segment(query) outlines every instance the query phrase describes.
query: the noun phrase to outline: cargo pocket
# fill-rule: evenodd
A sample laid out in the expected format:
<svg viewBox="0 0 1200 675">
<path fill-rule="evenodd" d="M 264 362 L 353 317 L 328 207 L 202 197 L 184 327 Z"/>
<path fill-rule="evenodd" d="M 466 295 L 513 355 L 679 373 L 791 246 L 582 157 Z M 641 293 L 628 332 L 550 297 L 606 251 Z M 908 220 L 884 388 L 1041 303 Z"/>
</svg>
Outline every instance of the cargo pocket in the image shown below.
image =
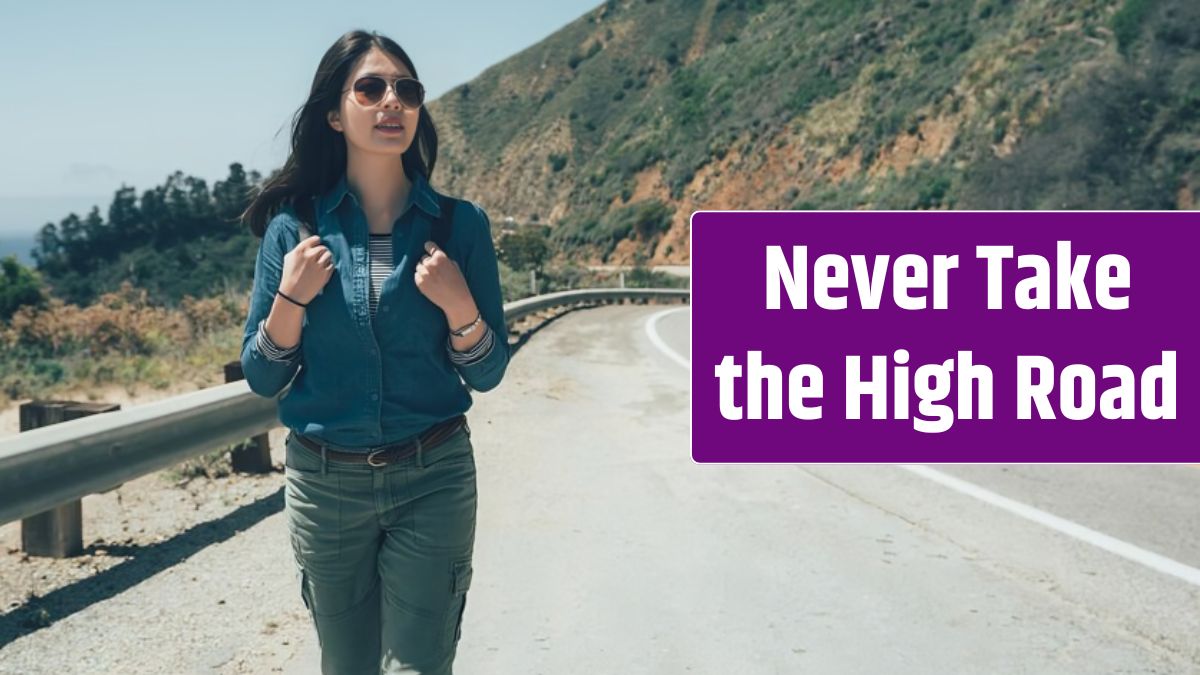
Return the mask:
<svg viewBox="0 0 1200 675">
<path fill-rule="evenodd" d="M 307 575 L 305 571 L 301 569 L 300 576 L 300 586 L 301 598 L 304 603 L 306 608 L 311 614 L 312 610 L 311 603 L 309 596 L 307 580 Z"/>
<path fill-rule="evenodd" d="M 467 559 L 453 562 L 452 598 L 446 634 L 448 646 L 456 645 L 461 637 L 461 630 L 465 609 L 467 593 L 470 587 L 473 570 L 471 560 Z"/>
<path fill-rule="evenodd" d="M 312 605 L 311 591 L 309 586 L 307 573 L 302 567 L 300 570 L 300 592 L 301 598 L 309 614 L 310 620 L 313 622 L 314 628 L 318 628 L 317 633 L 318 645 L 321 646 L 321 638 L 319 628 L 317 625 L 315 616 Z"/>
</svg>

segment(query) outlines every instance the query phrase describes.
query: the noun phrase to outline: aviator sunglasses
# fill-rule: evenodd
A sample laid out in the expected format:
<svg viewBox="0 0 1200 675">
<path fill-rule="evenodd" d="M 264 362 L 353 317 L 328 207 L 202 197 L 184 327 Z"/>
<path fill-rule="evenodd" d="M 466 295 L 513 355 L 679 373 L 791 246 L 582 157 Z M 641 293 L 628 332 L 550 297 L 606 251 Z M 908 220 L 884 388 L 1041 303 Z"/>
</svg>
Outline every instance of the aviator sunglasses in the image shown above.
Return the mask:
<svg viewBox="0 0 1200 675">
<path fill-rule="evenodd" d="M 380 76 L 370 75 L 359 78 L 355 81 L 352 87 L 356 101 L 362 106 L 371 106 L 379 104 L 383 99 L 390 84 L 397 98 L 405 108 L 414 109 L 418 108 L 423 104 L 425 92 L 423 86 L 417 79 L 409 77 L 402 77 L 390 81 Z"/>
</svg>

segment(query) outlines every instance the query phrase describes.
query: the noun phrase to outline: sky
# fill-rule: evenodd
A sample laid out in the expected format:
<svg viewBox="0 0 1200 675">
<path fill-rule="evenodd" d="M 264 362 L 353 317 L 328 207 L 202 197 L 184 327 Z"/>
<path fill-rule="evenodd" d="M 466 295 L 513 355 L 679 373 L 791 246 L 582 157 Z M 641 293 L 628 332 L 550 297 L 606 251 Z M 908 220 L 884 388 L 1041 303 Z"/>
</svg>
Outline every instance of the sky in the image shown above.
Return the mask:
<svg viewBox="0 0 1200 675">
<path fill-rule="evenodd" d="M 414 2 L 207 1 L 190 3 L 130 0 L 110 2 L 5 2 L 0 5 L 0 82 L 0 237 L 27 234 L 74 211 L 82 216 L 96 203 L 105 215 L 113 194 L 124 183 L 143 191 L 161 183 L 175 170 L 214 182 L 227 176 L 231 162 L 266 174 L 286 160 L 291 116 L 303 102 L 322 54 L 344 32 L 358 28 L 381 33 L 397 41 L 411 57 L 431 100 L 549 35 L 599 5 L 601 0 L 541 0 Z"/>
</svg>

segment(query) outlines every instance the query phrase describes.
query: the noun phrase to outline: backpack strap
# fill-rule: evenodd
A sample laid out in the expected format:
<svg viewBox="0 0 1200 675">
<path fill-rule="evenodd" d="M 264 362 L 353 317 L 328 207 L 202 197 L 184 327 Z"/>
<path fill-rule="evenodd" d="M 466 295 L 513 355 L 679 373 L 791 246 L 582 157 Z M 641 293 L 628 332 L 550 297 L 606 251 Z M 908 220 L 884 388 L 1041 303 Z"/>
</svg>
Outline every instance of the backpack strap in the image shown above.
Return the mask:
<svg viewBox="0 0 1200 675">
<path fill-rule="evenodd" d="M 299 223 L 298 230 L 298 242 L 310 237 L 314 234 L 314 228 L 310 221 L 315 222 L 315 207 L 317 199 L 315 195 L 310 202 L 304 202 L 303 212 L 297 214 Z"/>
<path fill-rule="evenodd" d="M 432 227 L 432 234 L 431 238 L 439 248 L 445 251 L 453 228 L 453 212 L 457 201 L 447 195 L 439 195 L 440 216 L 434 223 Z"/>
</svg>

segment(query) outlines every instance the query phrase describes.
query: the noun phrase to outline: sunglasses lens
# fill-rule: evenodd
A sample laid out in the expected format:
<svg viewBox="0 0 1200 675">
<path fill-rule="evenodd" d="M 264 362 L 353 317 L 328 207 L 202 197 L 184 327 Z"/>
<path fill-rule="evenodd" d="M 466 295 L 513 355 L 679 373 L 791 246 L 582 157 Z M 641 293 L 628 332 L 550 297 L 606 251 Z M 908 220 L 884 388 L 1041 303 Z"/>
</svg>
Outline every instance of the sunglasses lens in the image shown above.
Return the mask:
<svg viewBox="0 0 1200 675">
<path fill-rule="evenodd" d="M 387 84 L 384 80 L 376 77 L 364 77 L 356 81 L 354 85 L 354 93 L 360 104 L 371 105 L 378 103 L 383 97 L 386 90 Z"/>
<path fill-rule="evenodd" d="M 376 105 L 383 99 L 389 85 L 387 81 L 379 77 L 373 76 L 367 76 L 357 80 L 353 87 L 356 99 L 361 105 Z M 424 89 L 419 81 L 412 79 L 402 79 L 396 81 L 396 96 L 405 107 L 412 109 L 420 107 L 424 100 Z"/>
<path fill-rule="evenodd" d="M 397 81 L 397 93 L 398 97 L 404 106 L 410 108 L 415 108 L 420 107 L 423 103 L 424 93 L 422 85 L 416 80 L 407 79 Z"/>
</svg>

